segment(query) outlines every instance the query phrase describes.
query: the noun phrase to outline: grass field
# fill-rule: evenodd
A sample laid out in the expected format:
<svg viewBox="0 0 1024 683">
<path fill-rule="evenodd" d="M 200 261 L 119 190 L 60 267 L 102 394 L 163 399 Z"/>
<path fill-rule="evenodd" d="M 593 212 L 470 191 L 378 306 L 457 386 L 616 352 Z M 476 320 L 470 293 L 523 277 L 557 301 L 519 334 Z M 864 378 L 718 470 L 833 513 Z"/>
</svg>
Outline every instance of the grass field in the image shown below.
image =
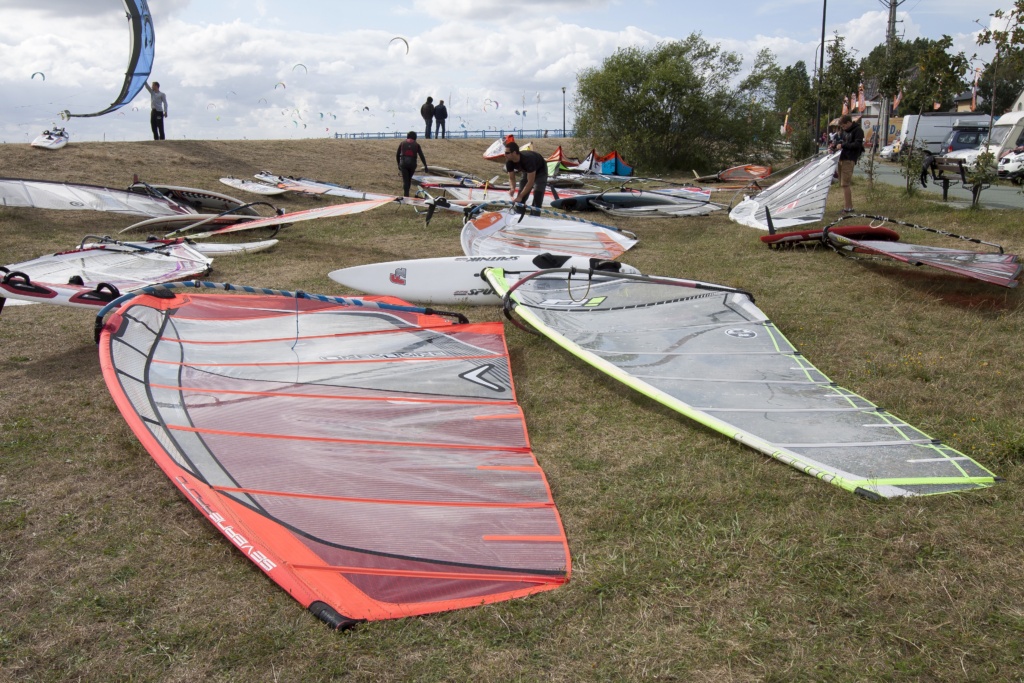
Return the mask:
<svg viewBox="0 0 1024 683">
<path fill-rule="evenodd" d="M 347 633 L 331 632 L 244 558 L 166 479 L 128 429 L 104 387 L 92 338 L 93 312 L 48 306 L 7 306 L 0 322 L 0 681 L 1024 681 L 1024 496 L 1024 417 L 1021 410 L 1024 325 L 1021 293 L 892 262 L 846 260 L 825 249 L 768 251 L 753 230 L 730 223 L 724 214 L 705 218 L 606 221 L 637 232 L 642 242 L 622 259 L 648 273 L 700 279 L 744 288 L 811 361 L 835 380 L 978 460 L 1007 481 L 982 492 L 876 503 L 848 494 L 712 433 L 592 370 L 543 339 L 506 325 L 515 381 L 537 458 L 547 474 L 574 554 L 571 583 L 532 598 L 418 618 L 364 624 Z M 1 175 L 126 187 L 135 173 L 146 181 L 234 192 L 217 181 L 224 175 L 246 178 L 261 170 L 333 181 L 372 191 L 401 192 L 392 141 L 298 141 L 75 143 L 56 153 L 18 145 L 0 145 Z M 459 254 L 460 218 L 437 214 L 429 226 L 408 208 L 389 206 L 362 215 L 295 224 L 272 252 L 217 260 L 210 280 L 331 294 L 349 294 L 326 276 L 331 269 L 375 261 Z M 1024 253 L 1020 213 L 957 210 L 857 180 L 854 205 L 862 210 L 1002 243 L 1010 253 Z M 0 263 L 13 263 L 76 245 L 85 234 L 112 234 L 134 220 L 100 213 L 0 209 Z M 501 168 L 480 158 L 486 141 L 424 140 L 427 162 L 493 176 Z M 293 210 L 321 205 L 321 201 L 290 196 L 272 200 Z M 471 320 L 499 320 L 498 309 L 466 308 Z M 829 220 L 842 208 L 838 187 L 829 200 Z M 573 141 L 537 140 L 537 150 L 548 155 L 558 143 Z M 935 244 L 941 237 L 907 233 L 904 239 Z"/>
</svg>

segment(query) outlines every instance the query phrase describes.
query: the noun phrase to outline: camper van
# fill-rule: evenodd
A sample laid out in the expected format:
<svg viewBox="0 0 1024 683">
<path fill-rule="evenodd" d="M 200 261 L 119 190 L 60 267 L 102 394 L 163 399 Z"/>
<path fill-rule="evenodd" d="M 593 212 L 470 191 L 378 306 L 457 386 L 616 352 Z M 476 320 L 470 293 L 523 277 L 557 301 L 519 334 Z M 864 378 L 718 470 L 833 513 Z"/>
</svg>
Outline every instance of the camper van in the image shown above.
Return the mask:
<svg viewBox="0 0 1024 683">
<path fill-rule="evenodd" d="M 1002 115 L 993 123 L 987 151 L 992 153 L 997 160 L 1013 150 L 1019 146 L 1024 145 L 1024 111 L 1019 112 L 1009 112 Z"/>
<path fill-rule="evenodd" d="M 916 148 L 926 148 L 933 153 L 940 153 L 943 143 L 952 131 L 954 125 L 962 126 L 974 123 L 987 125 L 989 118 L 989 114 L 958 112 L 935 112 L 919 115 L 908 115 L 903 118 L 899 141 L 901 148 L 908 149 L 912 139 Z"/>
</svg>

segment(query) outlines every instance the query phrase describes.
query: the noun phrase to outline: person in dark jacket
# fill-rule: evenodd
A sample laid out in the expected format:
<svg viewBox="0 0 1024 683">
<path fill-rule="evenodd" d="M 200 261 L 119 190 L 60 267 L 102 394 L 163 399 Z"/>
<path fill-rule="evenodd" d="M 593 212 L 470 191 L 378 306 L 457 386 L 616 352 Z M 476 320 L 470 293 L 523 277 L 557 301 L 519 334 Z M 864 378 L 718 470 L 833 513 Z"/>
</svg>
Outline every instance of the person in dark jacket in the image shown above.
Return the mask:
<svg viewBox="0 0 1024 683">
<path fill-rule="evenodd" d="M 403 184 L 403 196 L 408 197 L 410 190 L 413 175 L 417 166 L 417 155 L 423 163 L 424 172 L 428 171 L 427 164 L 422 149 L 417 141 L 417 135 L 415 131 L 408 131 L 406 140 L 400 144 L 396 153 L 396 159 L 402 176 Z"/>
<path fill-rule="evenodd" d="M 529 150 L 521 151 L 517 142 L 510 142 L 505 145 L 506 170 L 509 178 L 510 194 L 516 202 L 525 203 L 527 198 L 533 192 L 533 206 L 538 207 L 542 206 L 548 179 L 547 162 L 541 154 Z M 522 175 L 517 192 L 516 173 L 521 171 Z"/>
<path fill-rule="evenodd" d="M 831 151 L 840 151 L 839 164 L 839 176 L 844 198 L 844 204 L 843 213 L 853 213 L 851 184 L 854 168 L 864 150 L 864 132 L 858 121 L 854 121 L 849 114 L 842 116 L 839 120 L 839 126 L 841 130 L 838 141 L 832 145 Z"/>
<path fill-rule="evenodd" d="M 430 139 L 433 126 L 433 119 L 435 111 L 432 97 L 428 96 L 425 102 L 421 107 L 420 112 L 425 124 L 425 138 Z"/>
<path fill-rule="evenodd" d="M 434 108 L 433 115 L 435 122 L 435 139 L 441 139 L 446 138 L 446 120 L 448 116 L 447 110 L 443 100 L 440 100 L 438 105 Z"/>
<path fill-rule="evenodd" d="M 936 157 L 930 150 L 926 150 L 921 169 L 920 177 L 919 179 L 923 187 L 927 187 L 927 178 L 930 173 L 934 179 L 937 168 Z"/>
</svg>

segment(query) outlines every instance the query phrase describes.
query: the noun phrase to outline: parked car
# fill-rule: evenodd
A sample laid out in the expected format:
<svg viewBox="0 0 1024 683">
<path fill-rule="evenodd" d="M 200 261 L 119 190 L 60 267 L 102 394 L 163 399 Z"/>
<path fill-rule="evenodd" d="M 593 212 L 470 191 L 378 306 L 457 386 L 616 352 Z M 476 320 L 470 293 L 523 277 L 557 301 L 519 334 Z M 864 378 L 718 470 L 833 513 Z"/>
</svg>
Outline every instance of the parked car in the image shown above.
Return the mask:
<svg viewBox="0 0 1024 683">
<path fill-rule="evenodd" d="M 947 136 L 941 147 L 939 154 L 943 155 L 953 152 L 969 149 L 976 149 L 987 143 L 988 135 L 988 125 L 983 126 L 965 126 L 963 127 L 955 126 Z"/>
<path fill-rule="evenodd" d="M 1019 185 L 1024 181 L 1024 147 L 1018 147 L 1008 153 L 999 160 L 997 171 L 999 177 L 1003 179 L 1008 179 L 1013 183 Z"/>
<path fill-rule="evenodd" d="M 879 151 L 879 155 L 882 159 L 892 161 L 898 160 L 900 146 L 899 141 L 894 141 L 894 142 L 883 147 Z"/>
</svg>

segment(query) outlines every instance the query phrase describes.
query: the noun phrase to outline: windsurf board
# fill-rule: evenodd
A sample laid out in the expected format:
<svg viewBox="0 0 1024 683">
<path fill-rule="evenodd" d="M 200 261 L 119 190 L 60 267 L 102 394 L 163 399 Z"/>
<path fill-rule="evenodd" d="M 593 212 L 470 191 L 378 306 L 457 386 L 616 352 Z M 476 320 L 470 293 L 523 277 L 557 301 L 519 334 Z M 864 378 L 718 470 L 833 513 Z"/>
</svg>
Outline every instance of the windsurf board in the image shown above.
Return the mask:
<svg viewBox="0 0 1024 683">
<path fill-rule="evenodd" d="M 617 262 L 599 261 L 584 257 L 541 254 L 527 255 L 462 256 L 404 260 L 368 264 L 336 270 L 329 273 L 330 278 L 347 287 L 372 295 L 398 296 L 410 302 L 437 305 L 441 304 L 498 305 L 502 300 L 482 276 L 483 269 L 500 266 L 505 272 L 532 272 L 548 268 L 576 268 L 582 271 L 589 271 L 593 262 L 597 265 L 595 272 L 617 272 L 638 273 L 637 269 Z M 586 287 L 587 272 L 580 272 L 581 287 Z"/>
</svg>

